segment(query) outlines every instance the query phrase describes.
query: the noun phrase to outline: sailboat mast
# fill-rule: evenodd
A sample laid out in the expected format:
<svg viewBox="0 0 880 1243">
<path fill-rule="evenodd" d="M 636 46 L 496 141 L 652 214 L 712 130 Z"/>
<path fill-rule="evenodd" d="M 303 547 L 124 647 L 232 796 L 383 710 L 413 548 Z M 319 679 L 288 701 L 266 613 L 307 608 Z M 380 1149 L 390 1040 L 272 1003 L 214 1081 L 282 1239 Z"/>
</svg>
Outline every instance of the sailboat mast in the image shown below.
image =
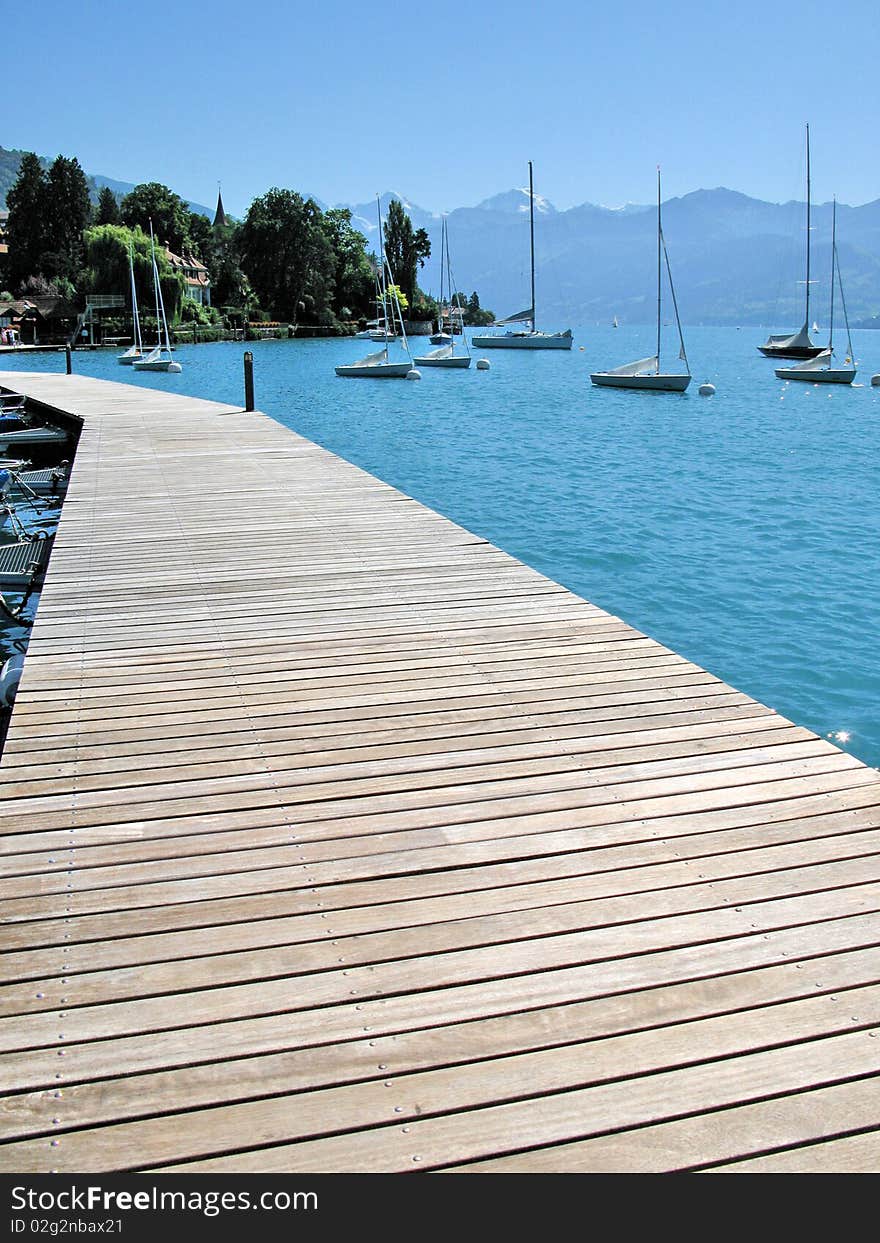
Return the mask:
<svg viewBox="0 0 880 1243">
<path fill-rule="evenodd" d="M 847 362 L 854 366 L 855 362 L 849 322 L 843 286 L 839 260 L 835 246 L 834 253 L 836 260 L 837 276 L 840 292 L 841 303 L 847 335 Z"/>
<path fill-rule="evenodd" d="M 446 221 L 444 216 L 441 222 L 441 252 L 440 275 L 440 320 L 439 331 L 443 332 L 443 307 L 444 303 L 443 299 L 444 293 L 444 260 L 446 241 Z"/>
<path fill-rule="evenodd" d="M 155 299 L 157 330 L 157 346 L 161 349 L 161 332 L 159 302 L 159 281 L 155 255 L 155 247 L 152 220 L 150 220 L 151 255 L 153 272 Z"/>
<path fill-rule="evenodd" d="M 831 268 L 831 293 L 830 308 L 829 341 L 828 346 L 829 352 L 833 350 L 834 307 L 835 293 L 836 244 L 836 195 L 833 200 L 832 223 L 832 244 L 831 253 L 832 257 Z"/>
<path fill-rule="evenodd" d="M 131 288 L 134 344 L 139 354 L 142 349 L 142 342 L 139 317 L 133 261 L 133 244 L 130 240 L 129 249 L 130 263 Z"/>
<path fill-rule="evenodd" d="M 530 255 L 531 277 L 531 293 L 532 327 L 533 331 L 537 331 L 536 318 L 535 279 L 534 223 L 533 165 L 529 160 L 529 195 L 530 217 Z"/>
<path fill-rule="evenodd" d="M 451 350 L 454 355 L 455 322 L 454 315 L 453 286 L 450 255 L 447 228 L 446 233 L 446 255 L 447 277 L 447 294 L 449 306 L 449 330 L 451 338 Z"/>
<path fill-rule="evenodd" d="M 805 329 L 809 332 L 810 320 L 810 289 L 811 267 L 811 186 L 810 153 L 809 122 L 806 126 L 806 187 L 807 191 L 806 208 L 806 284 L 805 307 Z"/>
<path fill-rule="evenodd" d="M 377 207 L 378 229 L 380 249 L 380 286 L 379 290 L 382 307 L 383 321 L 383 328 L 386 359 L 388 351 L 388 316 L 386 298 L 385 257 L 380 198 L 377 194 Z"/>
<path fill-rule="evenodd" d="M 661 243 L 662 235 L 661 212 L 661 175 L 659 165 L 657 183 L 658 187 L 657 196 L 657 341 L 656 350 L 658 375 L 660 370 L 661 336 L 661 302 L 662 280 L 662 262 Z"/>
</svg>

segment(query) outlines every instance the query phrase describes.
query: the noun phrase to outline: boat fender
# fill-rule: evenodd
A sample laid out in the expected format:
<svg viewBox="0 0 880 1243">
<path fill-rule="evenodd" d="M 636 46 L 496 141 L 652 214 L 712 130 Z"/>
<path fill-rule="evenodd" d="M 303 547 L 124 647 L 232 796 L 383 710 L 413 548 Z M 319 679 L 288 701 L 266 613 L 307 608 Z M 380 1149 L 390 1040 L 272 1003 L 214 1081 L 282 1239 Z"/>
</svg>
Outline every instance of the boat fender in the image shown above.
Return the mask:
<svg viewBox="0 0 880 1243">
<path fill-rule="evenodd" d="M 419 370 L 413 368 L 406 373 L 406 379 L 410 381 L 417 381 L 422 379 L 421 374 Z"/>
<path fill-rule="evenodd" d="M 11 706 L 15 699 L 23 668 L 24 658 L 20 653 L 16 653 L 5 662 L 0 671 L 0 703 L 6 706 Z"/>
<path fill-rule="evenodd" d="M 715 386 L 709 382 L 707 382 L 700 385 L 698 391 L 701 396 L 713 396 L 716 391 Z"/>
<path fill-rule="evenodd" d="M 4 469 L 0 471 L 0 498 L 5 498 L 11 482 L 11 476 L 9 470 Z"/>
<path fill-rule="evenodd" d="M 490 369 L 490 360 L 483 358 L 477 360 L 476 365 L 477 370 L 481 370 L 485 371 Z"/>
</svg>

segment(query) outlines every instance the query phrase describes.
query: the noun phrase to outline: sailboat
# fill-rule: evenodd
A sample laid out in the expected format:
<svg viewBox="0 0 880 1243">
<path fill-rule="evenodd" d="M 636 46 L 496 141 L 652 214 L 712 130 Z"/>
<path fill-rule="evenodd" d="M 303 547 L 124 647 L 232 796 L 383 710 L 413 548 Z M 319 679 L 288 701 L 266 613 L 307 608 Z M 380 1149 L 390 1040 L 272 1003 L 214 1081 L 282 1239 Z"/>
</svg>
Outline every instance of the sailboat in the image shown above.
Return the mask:
<svg viewBox="0 0 880 1243">
<path fill-rule="evenodd" d="M 428 338 L 433 345 L 448 345 L 455 335 L 463 333 L 464 310 L 454 296 L 449 255 L 448 230 L 446 218 L 444 216 L 441 226 L 441 244 L 439 316 L 438 330 Z M 444 298 L 444 276 L 448 273 L 446 300 Z"/>
<path fill-rule="evenodd" d="M 802 328 L 794 334 L 772 334 L 764 345 L 756 347 L 766 356 L 775 358 L 808 359 L 814 357 L 822 351 L 822 347 L 814 345 L 810 337 L 811 238 L 811 188 L 809 124 L 806 128 L 806 249 L 805 316 Z"/>
<path fill-rule="evenodd" d="M 175 373 L 182 373 L 182 365 L 172 359 L 169 334 L 163 298 L 156 259 L 152 221 L 150 227 L 152 266 L 156 302 L 157 344 L 146 357 L 132 361 L 132 366 L 135 370 L 160 371 Z M 165 347 L 161 344 L 164 329 Z"/>
<path fill-rule="evenodd" d="M 446 305 L 444 299 L 444 282 L 447 264 L 446 260 L 447 234 L 446 219 L 444 215 L 441 222 L 440 288 L 439 305 L 439 319 L 437 332 L 431 335 L 429 339 L 433 345 L 448 345 L 452 339 L 453 326 L 450 313 L 449 321 L 450 333 L 445 331 Z M 451 305 L 452 297 L 452 292 L 451 287 L 448 292 Z"/>
<path fill-rule="evenodd" d="M 776 369 L 777 377 L 784 380 L 805 381 L 811 383 L 828 383 L 851 384 L 856 377 L 856 370 L 836 243 L 836 197 L 833 202 L 832 232 L 831 292 L 828 346 L 820 351 L 815 357 L 791 366 Z M 835 279 L 839 286 L 847 337 L 847 351 L 843 365 L 835 365 L 833 342 L 835 291 Z"/>
<path fill-rule="evenodd" d="M 455 354 L 455 326 L 456 320 L 463 325 L 464 315 L 458 292 L 453 292 L 454 288 L 446 223 L 444 218 L 442 232 L 442 237 L 445 244 L 445 260 L 449 301 L 448 311 L 449 335 L 443 333 L 440 339 L 445 342 L 425 356 L 414 358 L 415 365 L 454 369 L 464 369 L 469 368 L 471 361 L 470 349 L 463 328 L 461 334 L 465 349 L 465 353 Z M 443 304 L 441 300 L 441 329 L 443 322 Z M 438 336 L 433 336 L 429 339 L 433 342 L 438 341 Z M 441 265 L 444 248 L 442 243 L 441 250 Z M 441 288 L 442 286 L 443 270 L 441 266 Z"/>
<path fill-rule="evenodd" d="M 612 326 L 616 329 L 619 325 L 617 316 L 615 315 L 613 318 Z"/>
<path fill-rule="evenodd" d="M 662 229 L 660 171 L 658 167 L 657 187 L 657 318 L 656 355 L 607 371 L 590 374 L 592 383 L 598 386 L 655 391 L 667 391 L 682 392 L 686 390 L 692 378 L 690 373 L 668 255 Z M 686 372 L 662 372 L 661 367 L 662 282 L 664 258 L 680 343 L 679 357 L 685 364 Z"/>
<path fill-rule="evenodd" d="M 497 322 L 496 327 L 508 324 L 525 323 L 529 325 L 528 329 L 510 330 L 505 333 L 480 335 L 472 337 L 472 346 L 483 348 L 558 349 L 571 349 L 573 338 L 570 328 L 564 332 L 548 333 L 537 330 L 536 321 L 534 221 L 533 164 L 529 160 L 530 259 L 531 281 L 531 305 L 526 309 Z"/>
<path fill-rule="evenodd" d="M 131 365 L 143 356 L 143 347 L 135 281 L 133 259 L 133 245 L 130 241 L 129 247 L 131 292 L 133 325 L 133 344 L 124 353 L 118 356 L 118 362 L 123 365 Z"/>
<path fill-rule="evenodd" d="M 335 370 L 337 376 L 348 378 L 404 378 L 414 369 L 393 276 L 384 247 L 383 230 L 380 201 L 377 197 L 380 253 L 379 282 L 379 299 L 382 309 L 381 323 L 383 332 L 384 346 L 382 350 L 374 352 L 351 364 L 336 365 Z M 407 357 L 406 361 L 392 362 L 389 357 L 388 342 L 395 339 L 398 327 Z"/>
</svg>

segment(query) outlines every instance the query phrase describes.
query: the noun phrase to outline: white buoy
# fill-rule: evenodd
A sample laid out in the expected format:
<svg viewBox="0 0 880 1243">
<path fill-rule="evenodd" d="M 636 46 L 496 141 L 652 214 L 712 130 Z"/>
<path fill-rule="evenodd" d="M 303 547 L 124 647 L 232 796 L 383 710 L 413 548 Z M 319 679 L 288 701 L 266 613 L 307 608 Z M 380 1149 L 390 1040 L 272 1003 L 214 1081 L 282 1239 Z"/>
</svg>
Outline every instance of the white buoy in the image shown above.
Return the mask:
<svg viewBox="0 0 880 1243">
<path fill-rule="evenodd" d="M 167 368 L 168 372 L 173 373 L 182 373 L 182 365 L 176 362 L 171 362 Z"/>
<path fill-rule="evenodd" d="M 880 373 L 879 373 L 872 376 L 871 381 L 872 386 L 880 386 Z"/>
<path fill-rule="evenodd" d="M 410 381 L 417 381 L 422 379 L 421 374 L 419 370 L 413 368 L 407 372 L 405 378 Z"/>
<path fill-rule="evenodd" d="M 490 370 L 490 363 L 488 359 L 482 358 L 477 360 L 476 365 L 477 370 Z"/>
<path fill-rule="evenodd" d="M 715 386 L 709 382 L 707 382 L 700 385 L 698 391 L 701 396 L 713 396 L 716 391 Z"/>
</svg>

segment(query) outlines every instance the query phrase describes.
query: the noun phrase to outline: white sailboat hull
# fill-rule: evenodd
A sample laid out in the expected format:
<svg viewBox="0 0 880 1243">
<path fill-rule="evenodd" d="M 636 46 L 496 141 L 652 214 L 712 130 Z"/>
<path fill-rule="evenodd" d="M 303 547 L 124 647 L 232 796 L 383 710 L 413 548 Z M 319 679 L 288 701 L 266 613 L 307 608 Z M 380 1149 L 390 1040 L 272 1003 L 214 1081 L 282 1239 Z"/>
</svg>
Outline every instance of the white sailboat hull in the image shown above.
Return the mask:
<svg viewBox="0 0 880 1243">
<path fill-rule="evenodd" d="M 571 350 L 573 339 L 570 329 L 563 333 L 523 332 L 511 332 L 500 334 L 490 334 L 471 337 L 471 345 L 476 348 L 491 349 L 493 348 L 543 350 L 552 349 Z"/>
<path fill-rule="evenodd" d="M 828 368 L 802 369 L 795 368 L 776 368 L 775 373 L 779 379 L 790 381 L 798 381 L 815 384 L 819 383 L 852 384 L 856 375 L 856 368 Z"/>
<path fill-rule="evenodd" d="M 118 356 L 117 360 L 120 365 L 132 365 L 144 356 L 139 352 L 127 352 Z"/>
<path fill-rule="evenodd" d="M 692 378 L 689 374 L 675 374 L 623 375 L 611 373 L 593 373 L 590 378 L 593 385 L 644 391 L 685 392 Z"/>
<path fill-rule="evenodd" d="M 135 360 L 132 363 L 133 369 L 141 371 L 181 373 L 182 365 L 170 359 L 151 360 L 147 359 Z"/>
<path fill-rule="evenodd" d="M 339 365 L 335 367 L 336 376 L 346 378 L 361 378 L 382 379 L 405 378 L 412 368 L 412 363 L 407 361 L 400 363 L 359 364 Z"/>
</svg>

